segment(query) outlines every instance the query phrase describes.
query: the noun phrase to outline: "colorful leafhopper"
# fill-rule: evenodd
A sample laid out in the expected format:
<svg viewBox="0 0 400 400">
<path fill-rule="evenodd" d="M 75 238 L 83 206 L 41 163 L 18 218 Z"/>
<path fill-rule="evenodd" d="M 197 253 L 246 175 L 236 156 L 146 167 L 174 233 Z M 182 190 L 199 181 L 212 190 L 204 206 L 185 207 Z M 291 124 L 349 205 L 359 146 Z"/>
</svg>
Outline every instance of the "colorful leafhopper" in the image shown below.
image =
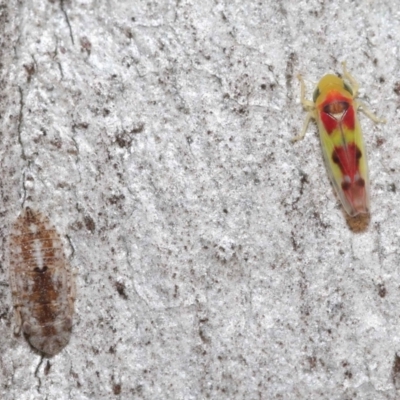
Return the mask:
<svg viewBox="0 0 400 400">
<path fill-rule="evenodd" d="M 378 118 L 361 102 L 356 99 L 359 85 L 346 69 L 347 64 L 343 63 L 343 79 L 331 74 L 323 76 L 319 82 L 314 92 L 312 101 L 305 99 L 305 85 L 302 77 L 298 75 L 301 85 L 301 101 L 304 108 L 308 113 L 301 134 L 292 140 L 296 141 L 304 137 L 311 118 L 315 119 L 318 125 L 325 163 L 332 183 L 336 190 L 344 208 L 350 216 L 369 213 L 370 203 L 370 191 L 366 153 L 363 138 L 356 112 L 358 108 L 376 123 L 385 121 Z"/>
</svg>

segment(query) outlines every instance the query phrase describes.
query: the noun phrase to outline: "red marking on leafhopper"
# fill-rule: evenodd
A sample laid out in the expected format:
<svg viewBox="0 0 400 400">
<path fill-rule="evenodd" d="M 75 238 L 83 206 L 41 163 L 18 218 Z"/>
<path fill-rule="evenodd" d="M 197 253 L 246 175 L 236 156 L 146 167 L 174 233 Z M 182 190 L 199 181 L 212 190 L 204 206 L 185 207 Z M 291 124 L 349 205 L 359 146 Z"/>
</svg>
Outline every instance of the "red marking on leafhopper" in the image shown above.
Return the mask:
<svg viewBox="0 0 400 400">
<path fill-rule="evenodd" d="M 353 104 L 353 100 L 345 97 L 336 92 L 333 92 L 328 95 L 326 99 L 319 108 L 320 110 L 320 117 L 323 124 L 328 134 L 330 134 L 342 124 L 348 129 L 353 130 L 355 126 L 355 113 Z"/>
</svg>

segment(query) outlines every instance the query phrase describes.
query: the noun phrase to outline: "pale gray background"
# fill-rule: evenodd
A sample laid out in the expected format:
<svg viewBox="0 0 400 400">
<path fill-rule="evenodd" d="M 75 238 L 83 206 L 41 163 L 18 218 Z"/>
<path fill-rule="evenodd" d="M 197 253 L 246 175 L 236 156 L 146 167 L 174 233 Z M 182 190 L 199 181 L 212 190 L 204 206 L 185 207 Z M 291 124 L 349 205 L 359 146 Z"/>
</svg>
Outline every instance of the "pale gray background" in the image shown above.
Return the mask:
<svg viewBox="0 0 400 400">
<path fill-rule="evenodd" d="M 400 3 L 396 0 L 372 1 L 138 0 L 34 0 L 0 0 L 0 152 L 1 180 L 0 225 L 3 243 L 0 276 L 0 398 L 5 399 L 375 399 L 400 398 L 400 243 L 400 59 Z M 9 225 L 19 213 L 24 197 L 52 220 L 63 237 L 72 267 L 77 270 L 78 292 L 72 339 L 63 352 L 47 361 L 31 350 L 23 337 L 13 337 L 14 322 L 5 253 Z M 297 73 L 304 74 L 310 98 L 315 83 L 327 72 L 340 72 L 343 59 L 361 84 L 360 96 L 377 114 L 388 119 L 388 125 L 375 125 L 361 114 L 370 167 L 372 202 L 371 221 L 362 233 L 352 228 L 331 188 L 323 163 L 316 126 L 311 124 L 306 139 L 293 145 L 289 140 L 300 132 L 305 115 L 300 103 Z"/>
</svg>

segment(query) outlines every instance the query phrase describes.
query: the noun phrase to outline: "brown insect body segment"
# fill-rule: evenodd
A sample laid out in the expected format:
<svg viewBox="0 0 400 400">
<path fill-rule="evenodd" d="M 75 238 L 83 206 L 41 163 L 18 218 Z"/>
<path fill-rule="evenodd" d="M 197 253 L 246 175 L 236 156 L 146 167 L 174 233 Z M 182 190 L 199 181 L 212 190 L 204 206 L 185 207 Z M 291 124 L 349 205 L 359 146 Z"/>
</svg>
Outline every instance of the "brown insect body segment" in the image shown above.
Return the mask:
<svg viewBox="0 0 400 400">
<path fill-rule="evenodd" d="M 32 346 L 43 353 L 50 355 L 56 354 L 64 348 L 68 342 L 71 334 L 75 292 L 74 280 L 66 257 L 64 253 L 61 238 L 48 218 L 30 208 L 26 208 L 20 215 L 13 225 L 10 233 L 9 250 L 9 257 L 10 277 L 18 331 L 22 330 Z"/>
</svg>

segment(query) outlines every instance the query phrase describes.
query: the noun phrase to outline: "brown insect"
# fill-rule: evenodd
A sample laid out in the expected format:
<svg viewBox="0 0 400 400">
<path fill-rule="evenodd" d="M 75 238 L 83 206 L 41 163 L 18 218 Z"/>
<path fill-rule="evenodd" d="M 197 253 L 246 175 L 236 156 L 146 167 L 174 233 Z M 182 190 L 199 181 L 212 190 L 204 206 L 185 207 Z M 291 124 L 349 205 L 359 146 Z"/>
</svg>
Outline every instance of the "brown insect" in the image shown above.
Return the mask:
<svg viewBox="0 0 400 400">
<path fill-rule="evenodd" d="M 17 325 L 16 334 L 22 330 L 32 346 L 41 352 L 51 356 L 62 350 L 68 342 L 71 334 L 75 295 L 75 289 L 74 278 L 70 270 L 68 261 L 64 253 L 61 238 L 47 217 L 38 212 L 34 211 L 30 208 L 25 208 L 11 228 L 9 243 L 9 256 L 10 278 Z"/>
</svg>

